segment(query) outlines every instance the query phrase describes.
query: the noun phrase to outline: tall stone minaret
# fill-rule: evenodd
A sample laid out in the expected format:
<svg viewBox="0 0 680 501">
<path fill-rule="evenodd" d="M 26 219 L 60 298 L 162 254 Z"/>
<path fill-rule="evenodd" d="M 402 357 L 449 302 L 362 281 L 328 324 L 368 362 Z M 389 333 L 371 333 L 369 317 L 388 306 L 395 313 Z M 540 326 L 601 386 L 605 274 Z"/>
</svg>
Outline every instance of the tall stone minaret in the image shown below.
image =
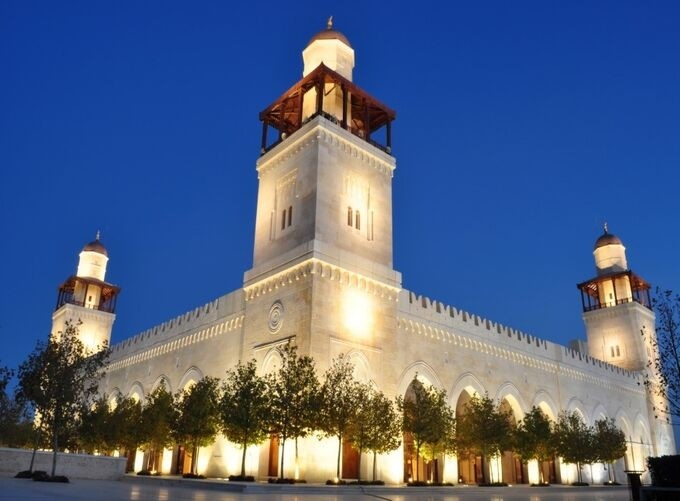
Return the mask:
<svg viewBox="0 0 680 501">
<path fill-rule="evenodd" d="M 650 378 L 651 386 L 647 387 L 647 412 L 652 440 L 650 455 L 672 454 L 675 450 L 672 427 L 658 410 L 664 406 L 663 398 L 655 391 L 656 376 L 648 370 L 648 362 L 654 357 L 655 317 L 650 296 L 650 284 L 629 269 L 624 246 L 620 238 L 610 233 L 605 223 L 603 234 L 595 241 L 594 252 L 596 277 L 577 285 L 581 292 L 589 355 L 617 366 L 640 373 L 640 382 L 646 375 Z M 630 440 L 642 440 L 639 436 Z"/>
<path fill-rule="evenodd" d="M 392 180 L 397 161 L 392 155 L 391 125 L 396 113 L 352 82 L 355 53 L 347 37 L 335 29 L 330 18 L 327 27 L 313 36 L 302 52 L 303 66 L 302 78 L 259 115 L 263 124 L 261 149 L 256 168 L 259 181 L 253 257 L 253 266 L 244 276 L 246 308 L 244 328 L 244 358 L 257 357 L 282 340 L 294 338 L 301 353 L 312 355 L 322 372 L 331 358 L 352 346 L 372 357 L 388 344 L 396 324 L 396 303 L 402 277 L 393 267 Z"/>
<path fill-rule="evenodd" d="M 79 336 L 87 352 L 94 352 L 110 343 L 112 326 L 115 319 L 115 309 L 117 296 L 120 291 L 119 287 L 106 282 L 105 278 L 108 259 L 108 252 L 100 240 L 98 231 L 95 240 L 85 245 L 79 255 L 79 260 L 76 275 L 71 276 L 59 286 L 57 303 L 52 318 L 52 334 L 56 335 L 63 330 L 67 321 L 78 324 Z"/>
<path fill-rule="evenodd" d="M 645 369 L 650 358 L 651 347 L 644 339 L 642 332 L 655 332 L 655 317 L 650 300 L 650 284 L 629 269 L 624 245 L 616 235 L 609 233 L 606 223 L 603 234 L 596 240 L 593 253 L 596 267 L 596 277 L 578 285 L 582 295 L 583 317 L 585 323 L 589 355 L 593 357 L 632 371 L 640 371 Z"/>
</svg>

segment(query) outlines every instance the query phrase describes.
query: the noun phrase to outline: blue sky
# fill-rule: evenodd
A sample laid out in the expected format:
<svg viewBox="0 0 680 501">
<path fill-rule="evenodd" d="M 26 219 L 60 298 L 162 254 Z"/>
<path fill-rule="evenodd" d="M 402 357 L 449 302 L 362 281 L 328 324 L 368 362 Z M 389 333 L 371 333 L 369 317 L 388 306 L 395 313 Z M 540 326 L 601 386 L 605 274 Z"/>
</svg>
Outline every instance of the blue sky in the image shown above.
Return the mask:
<svg viewBox="0 0 680 501">
<path fill-rule="evenodd" d="M 677 186 L 680 174 L 680 3 L 615 1 L 459 2 L 243 2 L 236 11 L 228 2 L 117 1 L 43 2 L 5 0 L 0 5 L 0 267 L 3 286 L 0 295 L 0 363 L 15 367 L 49 331 L 59 283 L 75 272 L 79 250 L 100 230 L 110 256 L 108 280 L 122 287 L 113 337 L 114 343 L 242 286 L 243 272 L 251 266 L 257 183 L 255 168 L 261 129 L 257 114 L 302 76 L 301 50 L 331 14 L 356 51 L 354 82 L 397 111 L 392 147 L 398 163 L 394 181 L 394 257 L 407 289 L 556 342 L 584 336 L 577 283 L 594 275 L 592 248 L 605 220 L 627 247 L 630 267 L 655 285 L 680 290 Z"/>
</svg>

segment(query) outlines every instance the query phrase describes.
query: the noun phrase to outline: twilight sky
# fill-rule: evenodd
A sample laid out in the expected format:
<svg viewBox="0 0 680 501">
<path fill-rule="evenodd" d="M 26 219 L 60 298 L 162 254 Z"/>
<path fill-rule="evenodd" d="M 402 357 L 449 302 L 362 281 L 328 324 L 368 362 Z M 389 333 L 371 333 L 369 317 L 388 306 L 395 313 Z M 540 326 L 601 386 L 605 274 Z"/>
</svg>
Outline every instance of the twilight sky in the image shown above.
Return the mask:
<svg viewBox="0 0 680 501">
<path fill-rule="evenodd" d="M 629 267 L 656 286 L 680 290 L 678 185 L 680 180 L 680 10 L 679 2 L 587 1 L 371 2 L 365 1 L 232 2 L 3 0 L 0 5 L 0 278 L 0 365 L 17 366 L 49 331 L 59 283 L 75 272 L 80 249 L 100 230 L 110 257 L 107 280 L 122 287 L 112 339 L 117 342 L 242 286 L 243 272 L 251 267 L 257 183 L 256 168 L 261 128 L 257 114 L 302 76 L 301 50 L 331 14 L 356 51 L 355 83 L 397 111 L 392 150 L 398 161 L 394 179 L 394 258 L 405 288 L 560 344 L 584 335 L 579 293 L 574 284 L 594 276 L 592 248 L 605 220 L 627 247 Z"/>
</svg>

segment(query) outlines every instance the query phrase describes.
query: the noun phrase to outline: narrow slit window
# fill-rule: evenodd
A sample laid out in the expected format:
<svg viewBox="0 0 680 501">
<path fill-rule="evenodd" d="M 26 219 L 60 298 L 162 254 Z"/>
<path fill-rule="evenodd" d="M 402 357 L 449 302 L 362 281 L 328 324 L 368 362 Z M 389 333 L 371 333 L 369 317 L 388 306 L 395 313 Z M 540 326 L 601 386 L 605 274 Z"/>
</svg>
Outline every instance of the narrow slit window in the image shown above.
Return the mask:
<svg viewBox="0 0 680 501">
<path fill-rule="evenodd" d="M 285 229 L 286 219 L 286 210 L 283 210 L 282 213 L 281 228 L 282 230 Z"/>
<path fill-rule="evenodd" d="M 620 349 L 618 344 L 616 347 L 616 356 L 618 357 L 622 356 L 620 354 Z"/>
<path fill-rule="evenodd" d="M 356 229 L 360 229 L 361 225 L 360 213 L 357 209 L 357 211 L 355 211 L 355 225 Z"/>
<path fill-rule="evenodd" d="M 347 212 L 347 225 L 349 226 L 353 226 L 353 211 L 351 207 L 352 206 L 349 206 Z"/>
<path fill-rule="evenodd" d="M 287 222 L 288 226 L 291 226 L 292 222 L 292 206 L 289 206 L 288 211 L 288 220 Z"/>
</svg>

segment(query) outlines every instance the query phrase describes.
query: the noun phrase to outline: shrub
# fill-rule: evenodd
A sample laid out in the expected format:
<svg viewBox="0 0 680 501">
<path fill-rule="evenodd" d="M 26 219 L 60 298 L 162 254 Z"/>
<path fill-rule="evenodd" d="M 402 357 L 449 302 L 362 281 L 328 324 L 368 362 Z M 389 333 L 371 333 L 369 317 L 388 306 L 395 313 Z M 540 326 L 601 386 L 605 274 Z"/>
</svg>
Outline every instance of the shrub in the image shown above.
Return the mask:
<svg viewBox="0 0 680 501">
<path fill-rule="evenodd" d="M 25 471 L 20 471 L 20 472 L 16 474 L 14 478 L 32 479 L 33 477 L 33 472 L 32 472 L 28 470 L 23 470 Z"/>
<path fill-rule="evenodd" d="M 291 478 L 269 478 L 267 483 L 274 484 L 295 484 L 296 480 Z M 304 483 L 304 481 L 297 481 L 299 483 Z"/>
<path fill-rule="evenodd" d="M 228 477 L 229 481 L 235 481 L 250 482 L 254 482 L 255 480 L 254 476 L 246 475 L 231 475 Z"/>
<path fill-rule="evenodd" d="M 649 469 L 653 485 L 661 487 L 680 487 L 680 455 L 672 455 L 674 456 L 647 457 L 647 465 Z"/>
<path fill-rule="evenodd" d="M 186 473 L 182 475 L 183 478 L 188 479 L 206 479 L 206 476 L 198 474 L 188 473 Z"/>
</svg>

